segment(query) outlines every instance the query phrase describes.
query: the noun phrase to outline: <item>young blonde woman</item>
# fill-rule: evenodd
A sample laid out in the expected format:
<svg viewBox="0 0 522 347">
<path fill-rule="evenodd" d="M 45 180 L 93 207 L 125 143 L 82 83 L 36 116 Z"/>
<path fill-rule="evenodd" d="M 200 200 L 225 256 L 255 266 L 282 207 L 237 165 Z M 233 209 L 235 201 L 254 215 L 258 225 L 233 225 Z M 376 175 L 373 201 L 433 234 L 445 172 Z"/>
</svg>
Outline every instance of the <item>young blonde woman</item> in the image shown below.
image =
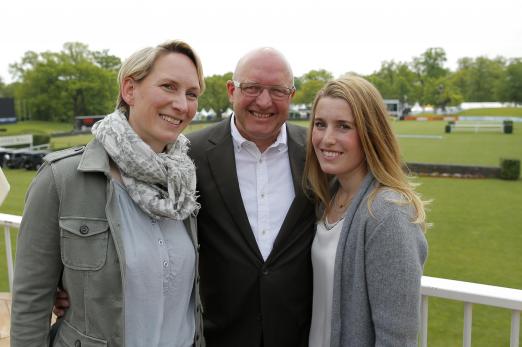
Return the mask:
<svg viewBox="0 0 522 347">
<path fill-rule="evenodd" d="M 180 41 L 170 41 L 155 47 L 145 48 L 135 53 L 123 63 L 119 75 L 120 92 L 116 111 L 94 125 L 93 130 L 95 138 L 85 147 L 51 153 L 29 189 L 19 235 L 13 292 L 11 342 L 12 347 L 49 346 L 49 324 L 57 286 L 68 292 L 70 305 L 61 322 L 52 346 L 137 346 L 199 346 L 203 345 L 198 288 L 195 216 L 199 206 L 196 201 L 194 164 L 187 155 L 187 140 L 181 133 L 195 115 L 199 95 L 204 91 L 204 78 L 199 58 L 188 44 Z"/>
<path fill-rule="evenodd" d="M 306 186 L 313 192 L 319 207 L 320 215 L 312 248 L 312 259 L 314 275 L 313 313 L 309 339 L 310 347 L 371 346 L 394 346 L 401 347 L 416 346 L 419 321 L 420 283 L 427 252 L 427 244 L 423 233 L 426 226 L 423 203 L 412 187 L 403 169 L 397 142 L 388 123 L 386 109 L 379 93 L 374 86 L 361 77 L 349 76 L 327 83 L 317 96 L 313 105 L 305 168 Z"/>
</svg>

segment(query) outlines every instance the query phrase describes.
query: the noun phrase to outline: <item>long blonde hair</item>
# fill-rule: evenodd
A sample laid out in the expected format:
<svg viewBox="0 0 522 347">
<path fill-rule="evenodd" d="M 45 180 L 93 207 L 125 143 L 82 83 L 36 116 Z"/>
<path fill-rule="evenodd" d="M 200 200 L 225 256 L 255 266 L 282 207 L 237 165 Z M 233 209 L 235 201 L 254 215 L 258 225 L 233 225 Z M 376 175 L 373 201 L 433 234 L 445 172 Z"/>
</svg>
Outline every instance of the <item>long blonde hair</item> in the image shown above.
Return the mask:
<svg viewBox="0 0 522 347">
<path fill-rule="evenodd" d="M 324 97 L 338 98 L 347 101 L 352 111 L 356 128 L 358 133 L 368 169 L 379 183 L 379 188 L 390 188 L 401 193 L 404 200 L 397 203 L 405 203 L 412 204 L 415 210 L 413 222 L 420 225 L 426 230 L 426 216 L 424 208 L 425 203 L 415 191 L 414 186 L 404 171 L 398 143 L 393 133 L 388 120 L 388 114 L 383 100 L 379 92 L 371 83 L 360 77 L 353 75 L 350 75 L 328 82 L 317 94 L 312 107 L 312 118 L 309 126 L 305 168 L 303 179 L 303 186 L 313 191 L 315 199 L 324 206 L 327 212 L 331 203 L 330 183 L 332 176 L 323 172 L 320 166 L 311 141 L 312 133 L 317 105 L 320 99 Z M 376 192 L 375 190 L 369 200 L 369 206 Z"/>
</svg>

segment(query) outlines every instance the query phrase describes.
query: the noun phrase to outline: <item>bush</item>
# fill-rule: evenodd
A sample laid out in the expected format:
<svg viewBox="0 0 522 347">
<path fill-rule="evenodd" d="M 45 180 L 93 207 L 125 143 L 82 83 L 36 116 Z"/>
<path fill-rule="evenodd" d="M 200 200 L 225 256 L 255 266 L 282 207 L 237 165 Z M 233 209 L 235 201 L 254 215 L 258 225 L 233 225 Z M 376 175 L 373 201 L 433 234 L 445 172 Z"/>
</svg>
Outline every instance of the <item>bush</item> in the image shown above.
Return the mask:
<svg viewBox="0 0 522 347">
<path fill-rule="evenodd" d="M 520 175 L 520 160 L 516 159 L 501 159 L 500 167 L 501 167 L 500 177 L 501 179 L 510 180 L 518 180 L 518 179 Z"/>
<path fill-rule="evenodd" d="M 46 134 L 33 134 L 33 145 L 39 145 L 46 144 L 50 143 L 50 136 Z"/>
</svg>

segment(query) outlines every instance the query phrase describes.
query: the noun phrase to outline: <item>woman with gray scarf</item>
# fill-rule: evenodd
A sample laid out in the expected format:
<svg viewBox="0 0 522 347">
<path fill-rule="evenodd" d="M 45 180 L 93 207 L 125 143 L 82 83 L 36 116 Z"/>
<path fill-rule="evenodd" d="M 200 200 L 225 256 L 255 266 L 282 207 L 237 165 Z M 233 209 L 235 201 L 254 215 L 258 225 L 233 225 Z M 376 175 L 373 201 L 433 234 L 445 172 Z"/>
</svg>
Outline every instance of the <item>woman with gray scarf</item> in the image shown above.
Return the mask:
<svg viewBox="0 0 522 347">
<path fill-rule="evenodd" d="M 200 59 L 189 45 L 180 41 L 170 41 L 135 53 L 123 63 L 118 76 L 120 91 L 116 111 L 95 124 L 92 131 L 96 138 L 86 146 L 53 153 L 45 157 L 45 163 L 29 189 L 19 235 L 13 291 L 11 346 L 49 346 L 49 325 L 57 286 L 68 292 L 70 306 L 61 321 L 52 346 L 203 346 L 197 267 L 197 245 L 195 217 L 199 208 L 196 198 L 195 166 L 187 155 L 188 141 L 181 133 L 193 118 L 197 110 L 198 98 L 204 90 L 204 79 Z"/>
</svg>

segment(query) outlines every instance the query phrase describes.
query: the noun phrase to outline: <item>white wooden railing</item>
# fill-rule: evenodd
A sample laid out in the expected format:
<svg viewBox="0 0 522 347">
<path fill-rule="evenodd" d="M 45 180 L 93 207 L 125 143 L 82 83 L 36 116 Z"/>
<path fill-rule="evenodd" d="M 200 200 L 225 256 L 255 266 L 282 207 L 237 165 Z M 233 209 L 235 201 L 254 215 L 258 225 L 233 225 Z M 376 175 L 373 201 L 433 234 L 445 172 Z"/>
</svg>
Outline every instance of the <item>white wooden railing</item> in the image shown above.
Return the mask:
<svg viewBox="0 0 522 347">
<path fill-rule="evenodd" d="M 421 319 L 420 346 L 427 347 L 428 307 L 428 297 L 435 297 L 460 301 L 464 302 L 464 317 L 463 340 L 463 347 L 471 347 L 472 317 L 472 310 L 473 304 L 480 304 L 512 310 L 511 328 L 510 347 L 519 347 L 520 323 L 520 316 L 522 309 L 522 290 L 452 280 L 423 276 L 421 283 Z"/>
<path fill-rule="evenodd" d="M 420 346 L 427 347 L 428 329 L 428 297 L 435 297 L 460 301 L 464 303 L 463 347 L 471 347 L 472 317 L 472 310 L 473 304 L 480 304 L 508 309 L 512 311 L 510 347 L 519 347 L 520 323 L 520 317 L 522 309 L 522 290 L 452 280 L 423 276 L 421 284 L 421 315 Z M 13 262 L 10 232 L 10 227 L 19 228 L 22 217 L 18 216 L 0 213 L 0 225 L 4 225 L 4 232 L 7 261 L 9 284 L 10 290 L 12 290 L 13 270 Z"/>
<path fill-rule="evenodd" d="M 10 228 L 13 227 L 18 229 L 20 225 L 21 221 L 21 216 L 0 213 L 0 225 L 4 225 L 4 230 L 5 246 L 7 265 L 8 274 L 9 286 L 10 291 L 12 291 L 13 277 L 14 270 L 12 248 L 10 232 Z"/>
</svg>

